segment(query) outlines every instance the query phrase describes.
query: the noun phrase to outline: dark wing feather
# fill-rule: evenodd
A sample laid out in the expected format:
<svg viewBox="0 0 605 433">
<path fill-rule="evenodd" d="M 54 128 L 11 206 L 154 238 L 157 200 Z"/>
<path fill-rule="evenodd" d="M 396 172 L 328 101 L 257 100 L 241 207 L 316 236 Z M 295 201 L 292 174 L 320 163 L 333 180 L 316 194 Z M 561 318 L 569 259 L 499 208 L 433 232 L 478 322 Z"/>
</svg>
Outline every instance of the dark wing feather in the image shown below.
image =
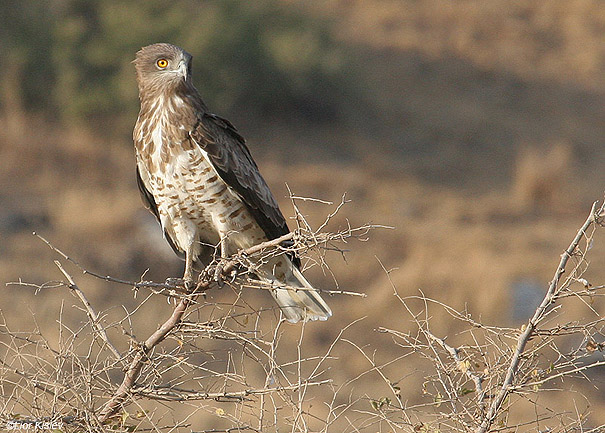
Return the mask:
<svg viewBox="0 0 605 433">
<path fill-rule="evenodd" d="M 140 172 L 139 168 L 137 163 L 136 171 L 137 185 L 144 205 L 160 222 L 160 218 L 158 210 L 157 205 L 153 196 L 146 186 Z M 165 231 L 165 237 L 173 251 L 181 258 L 184 258 L 184 252 L 178 249 L 175 243 Z"/>
<path fill-rule="evenodd" d="M 205 151 L 217 172 L 224 182 L 238 194 L 264 232 L 268 239 L 274 239 L 289 233 L 287 223 L 279 208 L 277 203 L 246 146 L 245 141 L 229 121 L 213 114 L 203 113 L 191 134 L 191 139 Z M 295 264 L 299 265 L 299 259 L 294 259 Z"/>
</svg>

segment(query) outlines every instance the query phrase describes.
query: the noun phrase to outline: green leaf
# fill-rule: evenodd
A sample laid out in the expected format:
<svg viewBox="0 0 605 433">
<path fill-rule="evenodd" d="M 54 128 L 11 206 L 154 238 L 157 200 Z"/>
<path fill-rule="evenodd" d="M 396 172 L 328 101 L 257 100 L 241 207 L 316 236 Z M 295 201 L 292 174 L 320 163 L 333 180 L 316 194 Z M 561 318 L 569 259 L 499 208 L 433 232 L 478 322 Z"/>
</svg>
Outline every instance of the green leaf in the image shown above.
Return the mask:
<svg viewBox="0 0 605 433">
<path fill-rule="evenodd" d="M 475 392 L 475 390 L 474 389 L 470 389 L 468 388 L 464 387 L 459 391 L 459 395 L 462 396 Z"/>
<path fill-rule="evenodd" d="M 377 411 L 382 409 L 385 405 L 386 406 L 390 405 L 391 401 L 391 399 L 387 397 L 382 397 L 378 400 L 371 400 L 371 405 L 373 409 Z"/>
</svg>

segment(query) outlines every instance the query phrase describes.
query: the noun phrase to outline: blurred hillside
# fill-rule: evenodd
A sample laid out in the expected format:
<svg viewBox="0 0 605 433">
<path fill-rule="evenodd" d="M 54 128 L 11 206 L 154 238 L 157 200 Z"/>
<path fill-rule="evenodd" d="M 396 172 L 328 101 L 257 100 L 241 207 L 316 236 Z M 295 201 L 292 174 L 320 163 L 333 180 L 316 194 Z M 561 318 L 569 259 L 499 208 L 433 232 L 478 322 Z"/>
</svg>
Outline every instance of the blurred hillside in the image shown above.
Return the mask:
<svg viewBox="0 0 605 433">
<path fill-rule="evenodd" d="M 194 82 L 213 111 L 232 120 L 243 135 L 287 217 L 292 215 L 285 182 L 295 194 L 339 202 L 343 192 L 350 201 L 331 226 L 372 222 L 395 227 L 374 232 L 367 243 L 350 243 L 345 263 L 336 253 L 329 264 L 341 287 L 368 293 L 368 299 L 334 297 L 328 300 L 335 314 L 329 326 L 311 325 L 306 332 L 316 353 L 322 353 L 343 326 L 362 316 L 368 316 L 354 331 L 358 344 L 373 343 L 381 360 L 397 356 L 397 347 L 371 332 L 388 318 L 390 328 L 408 329 L 379 260 L 402 295 L 424 293 L 458 308 L 466 308 L 489 323 L 516 326 L 527 318 L 516 304 L 536 302 L 553 273 L 561 253 L 584 220 L 592 201 L 602 197 L 605 180 L 605 43 L 605 12 L 600 1 L 504 1 L 393 0 L 173 1 L 8 0 L 0 3 L 1 88 L 0 137 L 0 281 L 44 281 L 61 278 L 52 262 L 54 254 L 30 233 L 37 231 L 90 270 L 131 280 L 145 277 L 160 280 L 182 273 L 182 264 L 172 255 L 151 215 L 142 208 L 135 183 L 131 131 L 137 115 L 137 92 L 131 60 L 141 46 L 160 41 L 174 42 L 193 54 Z M 45 291 L 36 294 L 4 287 L 0 307 L 8 322 L 34 328 L 23 311 L 34 311 L 38 325 L 52 330 L 65 293 Z M 137 305 L 128 289 L 78 275 L 93 304 L 99 309 Z M 356 350 L 345 346 L 334 354 L 351 360 L 335 373 L 335 380 L 343 382 L 368 368 Z M 605 238 L 597 236 L 588 280 L 605 282 Z M 316 226 L 333 207 L 308 203 L 302 208 Z M 330 289 L 335 283 L 318 269 L 309 270 L 309 280 Z M 418 380 L 408 387 L 410 402 L 424 402 Z M 435 332 L 455 332 L 446 316 L 434 321 Z M 368 378 L 364 392 L 380 396 L 383 391 Z M 171 307 L 158 301 L 153 314 L 166 317 Z M 139 335 L 146 335 L 156 324 L 140 323 Z M 392 370 L 423 368 L 398 362 Z M 519 298 L 518 288 L 529 288 L 530 298 Z M 594 422 L 604 422 L 602 413 L 596 413 Z M 578 305 L 576 314 L 589 314 Z M 216 292 L 216 300 L 230 295 Z"/>
</svg>

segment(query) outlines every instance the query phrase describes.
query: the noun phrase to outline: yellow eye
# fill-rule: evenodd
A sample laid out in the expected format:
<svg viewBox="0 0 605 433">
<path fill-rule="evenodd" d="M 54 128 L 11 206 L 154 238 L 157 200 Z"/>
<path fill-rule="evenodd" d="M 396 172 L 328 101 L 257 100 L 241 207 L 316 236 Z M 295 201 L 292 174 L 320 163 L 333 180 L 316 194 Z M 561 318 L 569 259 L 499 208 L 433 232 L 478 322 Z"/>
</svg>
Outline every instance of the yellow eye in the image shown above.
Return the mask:
<svg viewBox="0 0 605 433">
<path fill-rule="evenodd" d="M 167 67 L 168 66 L 168 62 L 167 60 L 162 58 L 162 59 L 157 60 L 156 64 L 159 68 L 163 69 Z"/>
</svg>

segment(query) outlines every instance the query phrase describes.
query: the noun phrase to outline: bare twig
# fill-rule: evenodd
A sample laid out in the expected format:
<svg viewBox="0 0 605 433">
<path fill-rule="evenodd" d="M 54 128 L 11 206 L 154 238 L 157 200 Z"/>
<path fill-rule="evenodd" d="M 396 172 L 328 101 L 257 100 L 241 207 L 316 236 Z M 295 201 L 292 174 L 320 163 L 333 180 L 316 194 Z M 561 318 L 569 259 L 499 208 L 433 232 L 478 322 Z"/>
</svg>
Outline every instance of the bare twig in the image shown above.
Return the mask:
<svg viewBox="0 0 605 433">
<path fill-rule="evenodd" d="M 287 386 L 257 389 L 248 389 L 240 391 L 224 392 L 201 392 L 190 390 L 179 389 L 173 386 L 164 388 L 157 387 L 150 389 L 147 388 L 133 389 L 131 393 L 158 400 L 173 401 L 212 400 L 222 401 L 243 400 L 250 396 L 264 395 L 276 392 L 289 391 L 296 391 L 301 387 L 323 385 L 331 383 L 331 379 L 322 380 L 322 381 L 312 382 L 302 382 L 298 384 Z"/>
<path fill-rule="evenodd" d="M 505 377 L 501 387 L 491 404 L 487 413 L 480 424 L 475 431 L 478 433 L 485 433 L 494 421 L 499 412 L 502 404 L 508 395 L 510 391 L 521 360 L 522 355 L 528 342 L 532 336 L 538 324 L 554 301 L 558 284 L 564 272 L 568 261 L 576 251 L 581 240 L 586 236 L 586 232 L 590 226 L 594 224 L 599 216 L 603 213 L 603 206 L 597 211 L 598 202 L 594 202 L 592 206 L 589 216 L 581 227 L 572 241 L 561 257 L 560 262 L 550 283 L 547 291 L 542 301 L 518 338 L 516 347 Z"/>
<path fill-rule="evenodd" d="M 68 287 L 72 292 L 76 294 L 84 306 L 87 312 L 91 325 L 107 345 L 117 360 L 121 359 L 122 357 L 120 353 L 110 341 L 104 328 L 100 324 L 98 315 L 95 311 L 85 295 L 75 282 L 70 274 L 67 272 L 59 261 L 55 260 L 54 263 L 67 279 L 69 283 Z"/>
<path fill-rule="evenodd" d="M 192 300 L 184 298 L 179 301 L 169 319 L 164 322 L 157 331 L 152 334 L 138 349 L 134 357 L 131 362 L 122 382 L 110 400 L 106 402 L 99 414 L 99 422 L 104 423 L 117 412 L 130 393 L 138 377 L 146 357 L 148 353 L 170 333 L 177 326 L 186 310 Z"/>
<path fill-rule="evenodd" d="M 89 317 L 85 324 L 78 321 L 75 329 L 59 318 L 59 350 L 52 349 L 39 332 L 34 339 L 16 334 L 0 323 L 2 336 L 9 335 L 9 343 L 0 342 L 4 346 L 14 348 L 16 360 L 0 365 L 0 393 L 11 396 L 6 400 L 0 397 L 0 421 L 5 420 L 5 401 L 15 405 L 34 400 L 40 409 L 60 413 L 64 410 L 73 411 L 76 421 L 87 431 L 101 431 L 106 424 L 118 429 L 144 431 L 175 431 L 187 427 L 186 420 L 200 410 L 209 410 L 219 418 L 231 422 L 234 427 L 207 431 L 262 431 L 281 430 L 284 424 L 290 426 L 293 433 L 309 432 L 311 420 L 324 422 L 308 408 L 308 395 L 317 387 L 333 388 L 329 374 L 336 356 L 331 353 L 347 328 L 342 330 L 326 354 L 306 354 L 304 326 L 290 330 L 300 329 L 295 358 L 284 356 L 279 342 L 287 327 L 281 318 L 276 327 L 268 328 L 265 311 L 276 311 L 249 306 L 241 288 L 257 284 L 253 277 L 257 265 L 278 255 L 312 253 L 308 263 L 318 263 L 330 272 L 324 260 L 325 251 L 345 252 L 339 246 L 351 239 L 365 240 L 369 230 L 378 226 L 353 227 L 347 223 L 343 229 L 333 233 L 321 231 L 346 202 L 344 197 L 318 231 L 306 224 L 286 235 L 239 252 L 228 258 L 218 258 L 202 272 L 194 290 L 189 293 L 179 279 L 160 283 L 150 281 L 130 281 L 90 271 L 38 234 L 33 233 L 59 256 L 55 263 L 65 280 L 38 285 L 19 280 L 16 284 L 37 290 L 66 287 L 78 298 L 84 307 L 79 309 Z M 106 324 L 105 318 L 121 312 L 120 308 L 98 314 L 65 266 L 68 261 L 83 273 L 104 281 L 148 289 L 150 293 L 133 308 L 123 306 L 123 316 Z M 135 336 L 136 318 L 144 314 L 144 307 L 158 293 L 177 303 L 161 326 L 141 341 Z M 160 428 L 156 410 L 140 403 L 141 399 L 153 400 L 169 407 L 175 402 L 194 409 L 187 417 Z M 207 300 L 197 303 L 200 293 L 216 286 L 215 270 L 221 271 L 227 286 L 235 289 L 236 301 L 224 303 Z M 111 329 L 121 330 L 132 349 L 122 355 L 109 339 Z M 365 297 L 363 293 L 341 290 L 335 280 L 336 290 L 323 290 L 324 293 Z M 260 366 L 265 372 L 261 385 L 247 374 Z M 236 414 L 218 407 L 210 409 L 213 400 L 216 404 L 233 403 L 237 408 Z M 292 410 L 292 418 L 280 416 L 285 407 Z M 15 398 L 5 391 L 12 385 Z M 122 376 L 116 384 L 113 379 L 117 373 Z M 246 412 L 257 420 L 243 418 Z"/>
<path fill-rule="evenodd" d="M 429 331 L 425 330 L 426 335 L 433 341 L 437 343 L 450 354 L 457 364 L 459 369 L 470 379 L 474 382 L 477 395 L 477 403 L 482 414 L 485 410 L 485 391 L 482 385 L 483 381 L 483 377 L 473 372 L 471 368 L 465 365 L 459 354 L 459 350 L 447 344 L 444 339 L 441 339 L 437 337 Z"/>
</svg>

